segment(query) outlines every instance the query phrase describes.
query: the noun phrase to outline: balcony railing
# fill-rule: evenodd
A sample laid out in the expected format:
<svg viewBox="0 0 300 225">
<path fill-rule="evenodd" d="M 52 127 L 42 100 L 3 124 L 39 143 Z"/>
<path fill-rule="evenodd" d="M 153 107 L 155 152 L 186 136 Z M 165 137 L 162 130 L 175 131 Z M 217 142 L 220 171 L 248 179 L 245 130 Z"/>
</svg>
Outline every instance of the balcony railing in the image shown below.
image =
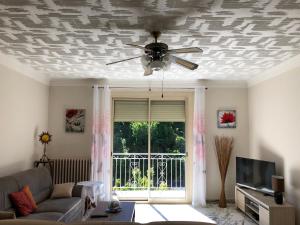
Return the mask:
<svg viewBox="0 0 300 225">
<path fill-rule="evenodd" d="M 140 190 L 147 190 L 149 186 L 151 190 L 182 190 L 185 186 L 185 153 L 151 153 L 148 160 L 148 153 L 113 153 L 113 189 L 121 191 Z"/>
</svg>

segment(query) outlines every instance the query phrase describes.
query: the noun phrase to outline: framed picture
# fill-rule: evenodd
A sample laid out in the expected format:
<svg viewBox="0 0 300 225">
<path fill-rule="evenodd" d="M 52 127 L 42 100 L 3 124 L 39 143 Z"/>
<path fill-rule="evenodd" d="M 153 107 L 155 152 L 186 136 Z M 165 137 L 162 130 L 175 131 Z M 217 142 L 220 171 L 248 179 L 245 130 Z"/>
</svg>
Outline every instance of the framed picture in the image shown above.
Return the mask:
<svg viewBox="0 0 300 225">
<path fill-rule="evenodd" d="M 217 124 L 218 128 L 236 128 L 236 110 L 218 110 L 217 113 Z"/>
<path fill-rule="evenodd" d="M 66 132 L 75 133 L 82 133 L 84 132 L 85 124 L 85 109 L 66 109 L 65 114 L 65 130 Z"/>
</svg>

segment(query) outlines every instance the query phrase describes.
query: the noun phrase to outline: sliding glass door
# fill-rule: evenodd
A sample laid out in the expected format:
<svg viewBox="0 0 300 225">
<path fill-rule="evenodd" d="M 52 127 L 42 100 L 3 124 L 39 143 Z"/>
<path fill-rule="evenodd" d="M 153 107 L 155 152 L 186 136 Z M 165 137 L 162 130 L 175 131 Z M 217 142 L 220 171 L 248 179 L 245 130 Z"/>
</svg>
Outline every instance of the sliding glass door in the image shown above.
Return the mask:
<svg viewBox="0 0 300 225">
<path fill-rule="evenodd" d="M 157 198 L 169 199 L 173 198 L 180 199 L 185 199 L 185 173 L 186 169 L 185 160 L 185 105 L 184 101 L 152 101 L 148 99 L 144 100 L 114 100 L 114 135 L 113 152 L 112 156 L 113 160 L 113 190 L 115 190 L 120 198 L 148 200 Z"/>
<path fill-rule="evenodd" d="M 119 197 L 127 199 L 133 199 L 148 200 L 148 175 L 147 177 L 148 169 L 148 129 L 148 99 L 143 100 L 114 100 L 114 128 L 112 162 L 113 171 L 112 186 L 117 193 Z"/>
<path fill-rule="evenodd" d="M 185 106 L 184 101 L 150 101 L 151 144 L 150 155 L 150 166 L 153 172 L 151 177 L 152 185 L 150 188 L 150 198 L 164 198 L 168 199 L 173 198 L 185 198 Z"/>
</svg>

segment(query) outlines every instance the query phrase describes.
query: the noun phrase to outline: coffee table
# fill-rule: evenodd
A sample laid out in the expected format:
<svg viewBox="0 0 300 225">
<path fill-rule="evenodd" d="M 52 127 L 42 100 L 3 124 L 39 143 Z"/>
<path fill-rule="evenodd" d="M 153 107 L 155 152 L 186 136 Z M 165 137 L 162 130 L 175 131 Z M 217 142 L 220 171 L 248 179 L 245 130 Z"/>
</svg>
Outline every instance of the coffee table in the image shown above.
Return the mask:
<svg viewBox="0 0 300 225">
<path fill-rule="evenodd" d="M 135 220 L 135 202 L 131 202 L 123 201 L 120 202 L 121 211 L 117 213 L 105 213 L 106 208 L 107 210 L 108 202 L 106 201 L 101 201 L 101 202 L 97 204 L 96 208 L 91 212 L 91 215 L 100 213 L 101 214 L 107 214 L 106 218 L 105 216 L 101 217 L 93 218 L 90 217 L 86 220 L 91 221 L 89 220 L 96 221 L 115 221 L 134 222 Z"/>
</svg>

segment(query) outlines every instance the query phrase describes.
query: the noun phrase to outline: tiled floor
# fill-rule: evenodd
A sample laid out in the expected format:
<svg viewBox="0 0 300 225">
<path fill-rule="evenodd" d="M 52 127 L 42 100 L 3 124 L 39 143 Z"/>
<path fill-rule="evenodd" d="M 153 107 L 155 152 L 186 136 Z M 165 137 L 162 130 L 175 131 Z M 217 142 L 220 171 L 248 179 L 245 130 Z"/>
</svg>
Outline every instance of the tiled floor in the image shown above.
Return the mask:
<svg viewBox="0 0 300 225">
<path fill-rule="evenodd" d="M 136 204 L 136 222 L 145 223 L 153 221 L 190 221 L 215 222 L 219 225 L 255 225 L 251 221 L 235 208 L 234 204 L 228 204 L 228 208 L 224 209 L 219 208 L 216 203 L 210 203 L 204 208 L 200 208 L 194 209 L 191 205 L 183 204 Z"/>
</svg>

